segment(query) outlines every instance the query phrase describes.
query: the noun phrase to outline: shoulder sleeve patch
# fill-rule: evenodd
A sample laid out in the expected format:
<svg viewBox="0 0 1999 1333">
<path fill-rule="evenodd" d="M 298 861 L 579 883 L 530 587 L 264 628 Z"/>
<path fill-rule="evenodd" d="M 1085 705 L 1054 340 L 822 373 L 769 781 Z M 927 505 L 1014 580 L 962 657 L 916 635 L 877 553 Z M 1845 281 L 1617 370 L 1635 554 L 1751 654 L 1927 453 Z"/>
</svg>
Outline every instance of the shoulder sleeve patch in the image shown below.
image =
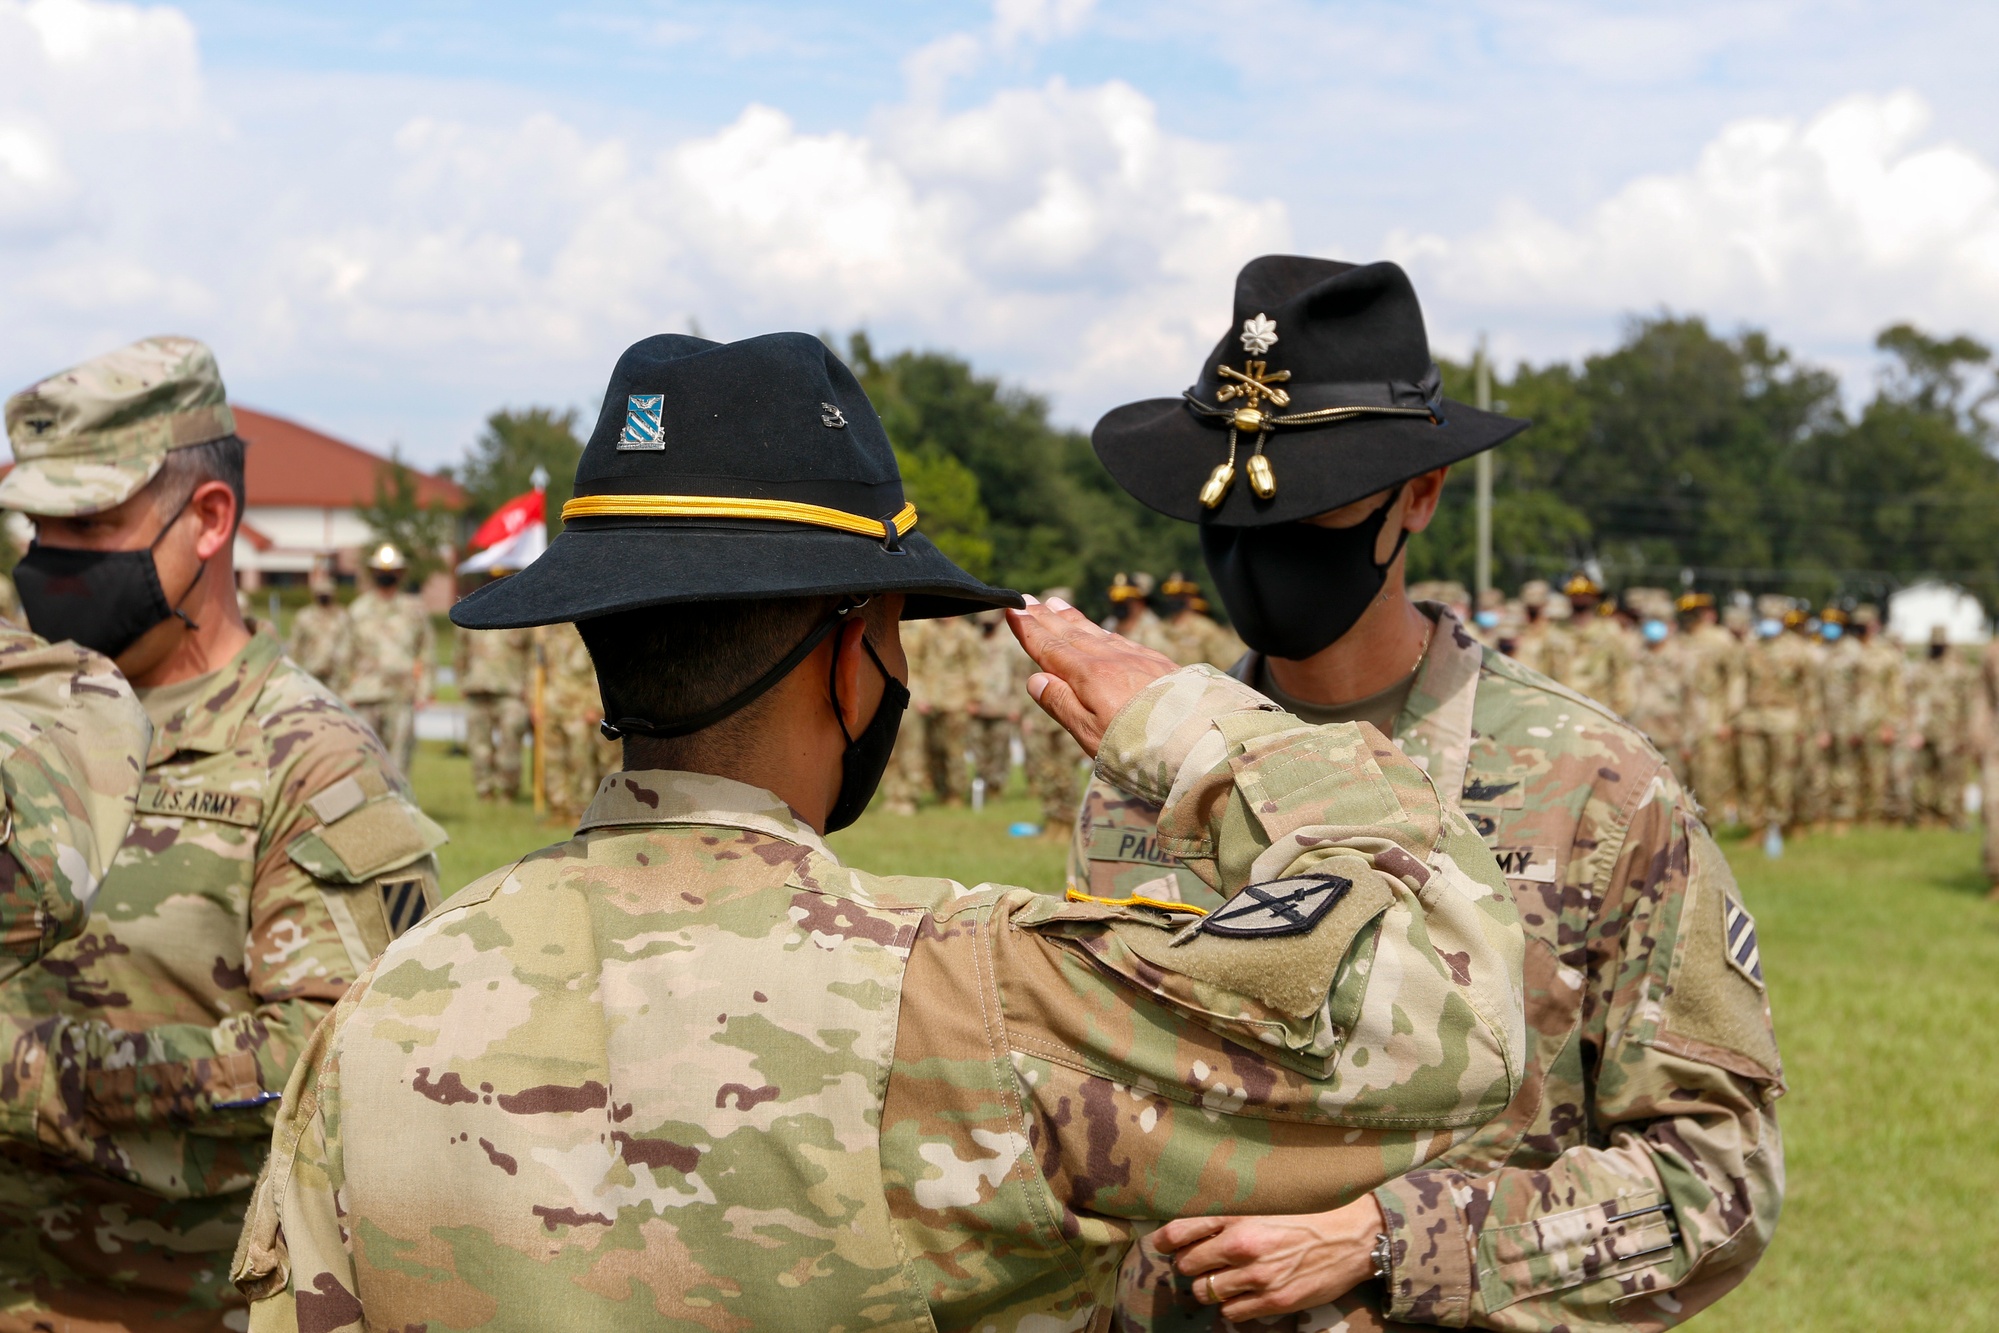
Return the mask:
<svg viewBox="0 0 1999 1333">
<path fill-rule="evenodd" d="M 290 859 L 317 878 L 356 885 L 413 862 L 449 841 L 446 831 L 399 794 L 390 793 L 352 808 L 332 822 L 294 839 L 287 850 Z"/>
<path fill-rule="evenodd" d="M 1782 1070 L 1760 959 L 1755 923 L 1743 904 L 1721 851 L 1709 837 L 1693 837 L 1688 899 L 1682 909 L 1681 944 L 1672 965 L 1654 1045 L 1678 1055 L 1711 1064 L 1752 1079 L 1782 1082 Z"/>
</svg>

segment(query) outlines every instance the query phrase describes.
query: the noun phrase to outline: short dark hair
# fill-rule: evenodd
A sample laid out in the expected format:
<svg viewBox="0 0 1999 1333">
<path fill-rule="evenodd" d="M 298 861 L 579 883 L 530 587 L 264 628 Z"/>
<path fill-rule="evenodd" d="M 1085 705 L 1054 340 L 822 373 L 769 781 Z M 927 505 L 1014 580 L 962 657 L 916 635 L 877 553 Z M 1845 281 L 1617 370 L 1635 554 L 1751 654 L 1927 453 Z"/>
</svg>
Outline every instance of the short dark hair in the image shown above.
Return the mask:
<svg viewBox="0 0 1999 1333">
<path fill-rule="evenodd" d="M 210 481 L 218 481 L 228 485 L 235 498 L 237 526 L 241 524 L 246 503 L 245 476 L 246 442 L 239 436 L 232 434 L 199 444 L 171 450 L 151 485 L 157 487 L 162 507 L 177 511 L 200 485 Z"/>
<path fill-rule="evenodd" d="M 722 703 L 757 680 L 787 654 L 838 604 L 838 597 L 813 597 L 707 602 L 646 608 L 580 621 L 576 626 L 591 654 L 607 718 L 634 717 L 667 724 Z M 628 768 L 685 768 L 687 756 L 730 742 L 760 715 L 768 694 L 700 732 L 677 738 L 627 737 L 624 743 Z M 879 642 L 879 626 L 869 619 L 869 634 Z"/>
</svg>

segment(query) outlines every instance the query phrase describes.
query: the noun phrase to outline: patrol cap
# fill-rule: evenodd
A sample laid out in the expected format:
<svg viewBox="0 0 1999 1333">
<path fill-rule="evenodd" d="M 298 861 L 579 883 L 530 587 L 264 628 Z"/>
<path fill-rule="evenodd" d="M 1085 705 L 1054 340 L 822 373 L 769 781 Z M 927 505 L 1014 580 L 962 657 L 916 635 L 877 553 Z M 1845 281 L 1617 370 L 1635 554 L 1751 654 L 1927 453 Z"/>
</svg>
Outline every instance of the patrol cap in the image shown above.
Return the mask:
<svg viewBox="0 0 1999 1333">
<path fill-rule="evenodd" d="M 1311 257 L 1272 255 L 1252 260 L 1238 273 L 1231 324 L 1182 394 L 1119 406 L 1096 423 L 1091 440 L 1098 457 L 1121 486 L 1147 506 L 1176 519 L 1241 528 L 1289 522 L 1321 514 L 1497 445 L 1530 424 L 1446 399 L 1416 295 L 1407 274 L 1395 263 L 1356 264 Z"/>
<path fill-rule="evenodd" d="M 109 352 L 51 376 L 7 399 L 5 423 L 16 465 L 0 483 L 0 507 L 38 515 L 65 517 L 102 511 L 129 500 L 159 472 L 169 452 L 232 436 L 236 427 L 215 359 L 204 343 L 183 336 L 157 336 Z"/>
<path fill-rule="evenodd" d="M 451 609 L 453 623 L 472 629 L 509 628 L 580 620 L 648 607 L 700 602 L 839 595 L 906 594 L 906 618 L 964 614 L 987 607 L 1023 605 L 1017 593 L 989 586 L 957 566 L 916 529 L 921 518 L 904 493 L 895 456 L 875 410 L 849 369 L 818 338 L 802 333 L 775 333 L 724 344 L 688 335 L 655 335 L 628 347 L 612 371 L 600 415 L 576 469 L 574 495 L 562 508 L 563 530 L 526 569 L 473 591 Z"/>
</svg>

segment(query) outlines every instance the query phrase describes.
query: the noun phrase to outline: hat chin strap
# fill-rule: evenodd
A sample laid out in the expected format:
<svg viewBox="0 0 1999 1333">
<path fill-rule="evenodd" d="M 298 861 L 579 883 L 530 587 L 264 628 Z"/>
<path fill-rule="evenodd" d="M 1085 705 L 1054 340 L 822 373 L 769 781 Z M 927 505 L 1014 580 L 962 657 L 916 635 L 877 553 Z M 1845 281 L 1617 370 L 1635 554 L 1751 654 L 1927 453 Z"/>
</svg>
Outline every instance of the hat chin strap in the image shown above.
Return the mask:
<svg viewBox="0 0 1999 1333">
<path fill-rule="evenodd" d="M 618 740 L 633 736 L 663 739 L 677 738 L 698 732 L 737 712 L 774 687 L 854 612 L 865 606 L 870 599 L 844 602 L 817 625 L 791 650 L 765 673 L 736 694 L 693 715 L 671 722 L 658 722 L 638 717 L 626 716 L 600 722 L 600 731 L 607 739 Z"/>
</svg>

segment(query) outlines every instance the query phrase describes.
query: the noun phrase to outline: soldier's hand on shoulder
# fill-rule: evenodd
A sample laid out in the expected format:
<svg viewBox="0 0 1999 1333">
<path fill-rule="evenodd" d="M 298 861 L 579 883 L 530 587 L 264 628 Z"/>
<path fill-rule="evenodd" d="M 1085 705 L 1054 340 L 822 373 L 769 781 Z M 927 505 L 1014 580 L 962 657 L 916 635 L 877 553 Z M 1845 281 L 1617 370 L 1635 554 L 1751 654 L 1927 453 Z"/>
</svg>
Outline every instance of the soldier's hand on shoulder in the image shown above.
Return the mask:
<svg viewBox="0 0 1999 1333">
<path fill-rule="evenodd" d="M 1152 682 L 1179 669 L 1168 656 L 1100 628 L 1066 602 L 1029 600 L 1026 608 L 1007 611 L 1008 623 L 1040 670 L 1027 680 L 1028 694 L 1094 758 L 1107 728 L 1120 710 Z"/>
</svg>

